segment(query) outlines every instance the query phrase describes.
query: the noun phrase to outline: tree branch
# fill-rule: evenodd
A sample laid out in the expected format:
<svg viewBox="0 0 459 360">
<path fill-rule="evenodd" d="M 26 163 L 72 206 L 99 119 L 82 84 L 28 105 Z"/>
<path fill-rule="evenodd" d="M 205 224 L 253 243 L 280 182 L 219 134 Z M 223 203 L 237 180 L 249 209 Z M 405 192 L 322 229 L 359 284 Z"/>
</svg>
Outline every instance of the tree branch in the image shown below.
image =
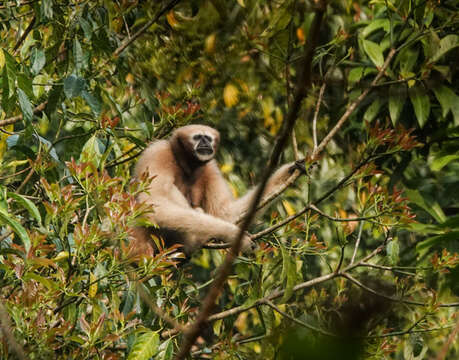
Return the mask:
<svg viewBox="0 0 459 360">
<path fill-rule="evenodd" d="M 264 304 L 268 305 L 270 307 L 281 315 L 285 317 L 299 325 L 311 330 L 327 336 L 337 337 L 338 335 L 329 332 L 316 327 L 300 320 L 294 317 L 283 311 L 269 300 L 265 300 Z"/>
<path fill-rule="evenodd" d="M 368 94 L 372 88 L 376 85 L 379 80 L 384 74 L 392 59 L 396 53 L 396 49 L 391 49 L 383 65 L 374 79 L 368 88 L 364 90 L 360 96 L 348 107 L 346 111 L 337 123 L 327 135 L 321 142 L 312 154 L 312 158 L 315 159 L 319 153 L 321 153 L 326 146 L 342 126 L 345 123 L 356 108 L 363 100 Z"/>
<path fill-rule="evenodd" d="M 156 16 L 145 24 L 145 25 L 129 38 L 114 51 L 113 56 L 117 57 L 129 46 L 136 40 L 146 32 L 153 24 L 157 22 L 162 15 L 171 10 L 181 1 L 179 0 L 172 0 L 156 14 Z"/>
<path fill-rule="evenodd" d="M 8 125 L 13 124 L 22 120 L 23 119 L 23 115 L 21 114 L 1 121 L 0 122 L 0 126 L 4 126 Z M 44 110 L 48 102 L 48 100 L 46 100 L 34 108 L 33 113 L 35 114 Z"/>
<path fill-rule="evenodd" d="M 322 141 L 311 155 L 311 160 L 314 161 L 318 159 L 319 155 L 337 132 L 348 119 L 356 108 L 364 99 L 381 78 L 397 51 L 397 49 L 391 49 L 383 65 L 375 78 L 367 89 L 353 102 L 351 104 L 335 126 Z M 301 171 L 295 170 L 292 174 L 278 190 L 270 196 L 264 199 L 260 203 L 259 208 L 263 207 L 281 194 L 287 188 L 294 183 L 297 178 L 301 175 Z"/>
<path fill-rule="evenodd" d="M 197 316 L 195 321 L 185 333 L 185 337 L 184 342 L 176 357 L 177 360 L 185 359 L 200 333 L 202 326 L 207 320 L 221 292 L 221 290 L 231 270 L 232 264 L 240 249 L 242 238 L 246 230 L 254 218 L 257 207 L 267 183 L 269 176 L 274 170 L 291 133 L 301 107 L 302 102 L 311 84 L 311 71 L 313 55 L 318 38 L 322 21 L 326 8 L 326 2 L 321 2 L 317 8 L 315 14 L 308 40 L 305 49 L 305 56 L 301 65 L 293 101 L 286 119 L 282 127 L 281 132 L 275 144 L 266 170 L 262 178 L 261 184 L 257 189 L 249 211 L 240 227 L 240 231 L 217 274 L 216 278 L 203 301 L 203 304 Z"/>
<path fill-rule="evenodd" d="M 340 275 L 356 285 L 361 288 L 372 294 L 383 298 L 393 302 L 405 303 L 406 304 L 420 306 L 426 306 L 429 304 L 422 302 L 408 300 L 401 298 L 397 298 L 380 293 L 373 289 L 367 286 L 360 282 L 349 274 L 343 271 Z M 459 302 L 458 304 L 455 306 L 459 306 Z M 443 304 L 444 308 L 446 304 Z"/>
<path fill-rule="evenodd" d="M 325 80 L 320 89 L 318 98 L 317 102 L 313 119 L 313 145 L 314 143 L 313 151 L 316 151 L 318 142 L 317 141 L 317 121 L 320 108 L 326 86 Z"/>
<path fill-rule="evenodd" d="M 31 21 L 26 29 L 18 41 L 15 45 L 13 49 L 13 52 L 15 56 L 17 52 L 17 51 L 26 38 L 33 28 L 34 25 L 36 20 L 36 16 L 33 16 L 32 20 Z"/>
</svg>

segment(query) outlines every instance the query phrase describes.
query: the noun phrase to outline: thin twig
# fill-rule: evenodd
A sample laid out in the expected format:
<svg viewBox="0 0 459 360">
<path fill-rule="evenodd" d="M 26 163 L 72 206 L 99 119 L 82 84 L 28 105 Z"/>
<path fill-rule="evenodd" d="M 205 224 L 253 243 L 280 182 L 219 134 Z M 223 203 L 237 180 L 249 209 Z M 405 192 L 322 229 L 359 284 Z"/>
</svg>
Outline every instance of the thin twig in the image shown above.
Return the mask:
<svg viewBox="0 0 459 360">
<path fill-rule="evenodd" d="M 361 221 L 360 224 L 358 234 L 355 245 L 353 254 L 351 259 L 350 264 L 354 263 L 355 257 L 356 257 L 360 242 L 363 230 L 363 221 Z"/>
<path fill-rule="evenodd" d="M 23 181 L 16 190 L 15 192 L 19 194 L 22 189 L 28 182 L 32 176 L 35 171 L 33 167 L 31 167 L 29 173 L 28 173 Z"/>
<path fill-rule="evenodd" d="M 315 161 L 318 159 L 319 155 L 328 143 L 347 120 L 356 108 L 364 99 L 368 94 L 372 88 L 376 85 L 378 80 L 382 77 L 390 62 L 398 50 L 392 48 L 385 61 L 383 66 L 380 70 L 375 78 L 367 89 L 348 107 L 346 111 L 335 126 L 322 141 L 318 146 L 311 156 L 311 160 Z M 263 207 L 281 194 L 291 185 L 295 182 L 295 180 L 301 175 L 301 171 L 295 170 L 292 174 L 276 192 L 274 192 L 269 196 L 265 198 L 259 203 L 259 208 Z"/>
<path fill-rule="evenodd" d="M 282 127 L 281 132 L 275 144 L 268 163 L 266 170 L 263 175 L 260 185 L 257 189 L 249 211 L 240 227 L 240 231 L 217 274 L 205 298 L 195 321 L 185 334 L 184 342 L 175 358 L 177 360 L 182 360 L 188 355 L 191 348 L 195 342 L 201 331 L 202 326 L 207 320 L 220 294 L 224 284 L 230 272 L 233 262 L 240 250 L 242 238 L 246 230 L 251 223 L 255 215 L 257 207 L 267 183 L 269 176 L 274 170 L 291 133 L 301 107 L 302 102 L 311 83 L 311 72 L 313 53 L 318 39 L 323 16 L 327 5 L 323 2 L 317 7 L 309 36 L 305 49 L 305 56 L 301 65 L 293 101 Z"/>
<path fill-rule="evenodd" d="M 347 273 L 342 271 L 341 276 L 370 293 L 374 295 L 378 296 L 393 302 L 398 302 L 407 304 L 411 305 L 422 306 L 427 306 L 427 304 L 425 303 L 416 301 L 408 300 L 401 298 L 397 298 L 380 293 L 373 289 L 368 287 Z"/>
<path fill-rule="evenodd" d="M 283 311 L 269 300 L 266 300 L 263 302 L 281 315 L 298 324 L 302 326 L 311 330 L 327 336 L 337 337 L 338 335 L 334 334 L 322 329 L 316 327 L 300 320 L 294 317 Z"/>
<path fill-rule="evenodd" d="M 313 142 L 314 146 L 313 149 L 314 153 L 316 151 L 318 142 L 317 141 L 317 121 L 319 112 L 323 97 L 326 86 L 325 80 L 320 89 L 318 98 L 313 119 Z"/>
<path fill-rule="evenodd" d="M 164 7 L 160 10 L 156 16 L 145 24 L 145 25 L 129 38 L 114 51 L 113 56 L 117 57 L 129 46 L 136 40 L 146 32 L 153 24 L 157 22 L 160 17 L 167 12 L 173 9 L 181 0 L 172 0 Z"/>
<path fill-rule="evenodd" d="M 141 286 L 139 283 L 137 286 L 137 290 L 140 296 L 145 303 L 149 306 L 151 310 L 163 320 L 173 327 L 173 328 L 178 330 L 179 331 L 183 331 L 185 330 L 185 326 L 184 326 L 176 321 L 176 320 L 172 318 L 152 301 L 150 297 Z"/>
<path fill-rule="evenodd" d="M 416 274 L 410 272 L 399 270 L 398 269 L 393 267 L 385 266 L 374 264 L 367 263 L 363 263 L 359 266 L 363 266 L 377 269 L 390 271 L 396 273 L 402 274 L 410 276 L 416 276 Z"/>
<path fill-rule="evenodd" d="M 366 338 L 381 338 L 399 336 L 407 335 L 415 333 L 421 333 L 439 331 L 451 328 L 453 326 L 447 326 L 443 327 L 432 328 L 422 329 L 413 329 L 409 331 L 397 331 L 384 334 L 368 335 L 364 337 Z"/>
<path fill-rule="evenodd" d="M 0 180 L 3 180 L 14 177 L 30 170 L 31 168 L 31 166 L 29 166 L 17 172 L 12 174 L 0 177 Z"/>
<path fill-rule="evenodd" d="M 312 157 L 314 160 L 320 152 L 321 153 L 334 136 L 347 120 L 356 108 L 363 100 L 368 94 L 373 87 L 377 84 L 379 80 L 384 74 L 392 59 L 396 53 L 396 49 L 392 48 L 389 53 L 382 67 L 380 68 L 378 73 L 368 88 L 364 90 L 360 96 L 355 100 L 352 103 L 347 109 L 343 116 L 339 119 L 337 123 L 321 142 L 313 152 Z"/>
<path fill-rule="evenodd" d="M 34 25 L 36 20 L 36 16 L 33 16 L 32 20 L 31 18 L 31 21 L 26 29 L 18 41 L 15 45 L 13 49 L 13 51 L 14 57 L 17 53 L 17 51 L 26 38 L 33 28 Z"/>
</svg>

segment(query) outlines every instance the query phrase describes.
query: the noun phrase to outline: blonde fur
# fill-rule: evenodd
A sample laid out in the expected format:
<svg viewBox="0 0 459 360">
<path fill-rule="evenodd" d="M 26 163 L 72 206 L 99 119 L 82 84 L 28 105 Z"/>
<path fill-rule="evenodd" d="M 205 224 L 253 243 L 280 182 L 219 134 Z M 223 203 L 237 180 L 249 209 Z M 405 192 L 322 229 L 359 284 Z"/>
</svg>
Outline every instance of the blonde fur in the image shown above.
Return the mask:
<svg viewBox="0 0 459 360">
<path fill-rule="evenodd" d="M 234 224 L 239 215 L 247 210 L 252 200 L 255 188 L 239 199 L 234 198 L 214 159 L 204 162 L 197 160 L 192 148 L 192 137 L 196 134 L 205 134 L 212 138 L 213 157 L 217 149 L 219 141 L 219 132 L 211 127 L 200 125 L 190 125 L 176 129 L 170 139 L 157 141 L 148 146 L 140 158 L 135 169 L 135 177 L 138 178 L 146 172 L 150 177 L 154 177 L 147 191 L 139 195 L 137 201 L 151 205 L 153 211 L 147 215 L 148 219 L 158 225 L 159 230 L 140 228 L 134 229 L 133 234 L 134 247 L 136 254 L 152 255 L 154 251 L 151 242 L 151 234 L 155 233 L 165 237 L 166 245 L 171 245 L 178 242 L 184 245 L 185 252 L 190 253 L 200 247 L 213 238 L 229 242 L 235 239 L 239 231 L 238 226 Z M 289 176 L 292 165 L 288 164 L 277 170 L 269 180 L 263 196 L 268 196 L 277 189 Z M 249 236 L 243 236 L 243 249 L 247 249 L 252 246 Z"/>
</svg>

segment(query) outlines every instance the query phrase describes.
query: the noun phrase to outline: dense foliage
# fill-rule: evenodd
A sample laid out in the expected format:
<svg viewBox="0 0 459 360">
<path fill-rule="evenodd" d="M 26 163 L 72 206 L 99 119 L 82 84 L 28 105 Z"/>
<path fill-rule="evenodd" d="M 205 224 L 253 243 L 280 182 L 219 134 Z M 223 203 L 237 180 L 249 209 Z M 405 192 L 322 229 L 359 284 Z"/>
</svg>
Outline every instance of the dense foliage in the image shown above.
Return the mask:
<svg viewBox="0 0 459 360">
<path fill-rule="evenodd" d="M 321 3 L 307 0 L 103 1 L 16 0 L 0 2 L 0 358 L 34 359 L 172 359 L 182 342 L 184 327 L 192 322 L 227 250 L 202 249 L 183 265 L 172 254 L 172 249 L 164 249 L 152 258 L 131 259 L 129 234 L 148 208 L 135 203 L 135 197 L 149 182 L 131 183 L 131 169 L 147 142 L 167 136 L 174 128 L 192 122 L 213 125 L 223 134 L 218 160 L 234 194 L 241 194 L 258 181 L 289 108 L 316 6 Z M 253 254 L 238 257 L 206 330 L 191 352 L 193 357 L 228 359 L 421 359 L 425 358 L 456 359 L 458 354 L 459 264 L 459 68 L 458 1 L 402 0 L 341 0 L 328 3 L 312 65 L 313 78 L 296 123 L 293 143 L 283 154 L 284 162 L 305 156 L 310 171 L 274 201 L 262 219 L 250 228 L 260 245 Z M 323 151 L 316 145 L 343 119 Z M 277 229 L 259 233 L 293 215 L 300 214 Z"/>
</svg>

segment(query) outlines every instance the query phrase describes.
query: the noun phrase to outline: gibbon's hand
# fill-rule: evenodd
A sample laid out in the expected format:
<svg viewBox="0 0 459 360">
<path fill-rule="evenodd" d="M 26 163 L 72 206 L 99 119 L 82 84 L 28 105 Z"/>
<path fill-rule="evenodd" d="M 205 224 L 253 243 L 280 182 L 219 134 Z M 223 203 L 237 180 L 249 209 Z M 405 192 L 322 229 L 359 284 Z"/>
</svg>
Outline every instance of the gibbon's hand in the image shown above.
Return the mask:
<svg viewBox="0 0 459 360">
<path fill-rule="evenodd" d="M 306 170 L 304 159 L 294 161 L 288 170 L 288 172 L 292 175 L 295 170 L 299 170 L 302 176 L 303 175 L 307 175 L 308 173 Z"/>
<path fill-rule="evenodd" d="M 244 253 L 250 253 L 254 251 L 257 247 L 257 243 L 252 240 L 250 235 L 248 232 L 244 232 L 244 234 L 241 241 L 241 251 Z"/>
</svg>

